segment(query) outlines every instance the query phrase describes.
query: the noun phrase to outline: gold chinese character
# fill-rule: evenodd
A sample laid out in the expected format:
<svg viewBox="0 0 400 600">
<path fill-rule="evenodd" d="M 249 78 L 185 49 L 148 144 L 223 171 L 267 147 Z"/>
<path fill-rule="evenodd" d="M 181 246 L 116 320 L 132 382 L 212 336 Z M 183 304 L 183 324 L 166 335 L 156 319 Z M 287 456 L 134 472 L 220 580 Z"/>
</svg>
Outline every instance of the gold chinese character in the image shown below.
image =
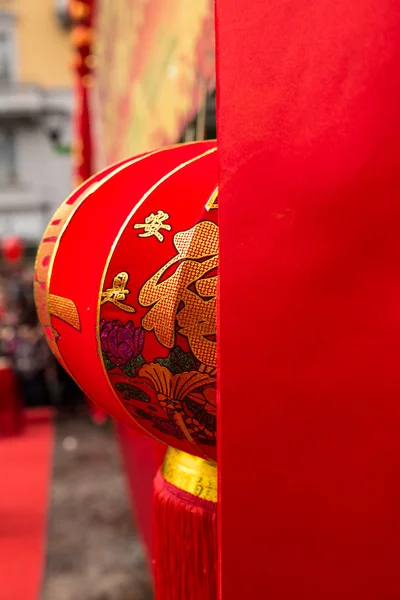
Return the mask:
<svg viewBox="0 0 400 600">
<path fill-rule="evenodd" d="M 102 299 L 100 305 L 110 302 L 123 311 L 133 313 L 137 311 L 132 306 L 121 304 L 126 300 L 126 296 L 131 292 L 125 288 L 129 278 L 129 274 L 125 272 L 121 272 L 114 277 L 113 282 L 113 287 L 105 290 L 102 294 Z"/>
<path fill-rule="evenodd" d="M 213 192 L 210 197 L 208 201 L 207 200 L 206 209 L 207 211 L 211 210 L 215 210 L 218 209 L 218 186 Z"/>
<path fill-rule="evenodd" d="M 173 258 L 145 283 L 139 294 L 139 301 L 142 306 L 152 306 L 142 320 L 142 326 L 149 331 L 153 330 L 160 343 L 168 348 L 173 348 L 175 341 L 176 321 L 178 325 L 178 333 L 187 337 L 192 352 L 201 363 L 212 367 L 216 367 L 216 297 L 217 279 L 216 270 L 218 263 L 218 227 L 214 222 L 205 221 L 199 223 L 189 230 L 177 233 L 174 237 L 174 245 L 178 254 Z M 164 280 L 163 276 L 175 264 L 179 264 L 172 274 Z"/>
<path fill-rule="evenodd" d="M 169 231 L 171 230 L 171 225 L 164 223 L 169 218 L 169 214 L 159 210 L 156 214 L 152 213 L 145 218 L 145 223 L 141 224 L 135 224 L 134 227 L 136 229 L 144 229 L 144 233 L 139 234 L 139 237 L 150 237 L 154 235 L 161 243 L 164 239 L 163 233 L 160 233 L 160 229 L 163 229 Z"/>
</svg>

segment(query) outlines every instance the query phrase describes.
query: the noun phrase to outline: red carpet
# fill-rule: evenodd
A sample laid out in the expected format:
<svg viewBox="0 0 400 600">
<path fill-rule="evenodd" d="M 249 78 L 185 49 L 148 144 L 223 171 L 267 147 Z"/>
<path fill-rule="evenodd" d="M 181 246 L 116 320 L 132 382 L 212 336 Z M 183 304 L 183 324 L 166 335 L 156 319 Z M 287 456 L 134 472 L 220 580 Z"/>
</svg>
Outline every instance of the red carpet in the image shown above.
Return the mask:
<svg viewBox="0 0 400 600">
<path fill-rule="evenodd" d="M 47 513 L 50 487 L 53 441 L 54 430 L 51 411 L 44 409 L 27 411 L 26 431 L 20 436 L 0 438 L 0 600 L 39 600 L 40 590 L 44 568 Z"/>
</svg>

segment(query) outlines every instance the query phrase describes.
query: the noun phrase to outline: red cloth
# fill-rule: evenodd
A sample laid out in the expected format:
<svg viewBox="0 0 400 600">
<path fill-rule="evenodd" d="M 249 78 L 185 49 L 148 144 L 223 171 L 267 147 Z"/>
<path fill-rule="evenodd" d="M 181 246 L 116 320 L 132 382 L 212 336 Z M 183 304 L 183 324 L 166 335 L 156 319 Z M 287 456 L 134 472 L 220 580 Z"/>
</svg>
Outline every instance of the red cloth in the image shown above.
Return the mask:
<svg viewBox="0 0 400 600">
<path fill-rule="evenodd" d="M 393 0 L 315 0 L 284 2 L 217 0 L 218 110 L 220 165 L 220 372 L 219 449 L 221 512 L 222 599 L 252 598 L 285 599 L 397 600 L 400 596 L 400 475 L 400 353 L 400 152 L 400 5 Z"/>
<path fill-rule="evenodd" d="M 24 435 L 16 437 L 0 438 L 0 479 L 1 483 L 0 504 L 0 581 L 1 589 L 0 596 L 2 600 L 38 600 L 44 572 L 46 549 L 46 524 L 48 515 L 49 485 L 51 478 L 52 456 L 54 429 L 51 411 L 46 409 L 26 411 L 28 426 Z"/>
<path fill-rule="evenodd" d="M 23 411 L 21 398 L 19 393 L 15 376 L 11 367 L 1 361 L 0 368 L 0 437 L 8 435 L 13 435 L 21 432 L 23 427 L 24 421 Z"/>
</svg>

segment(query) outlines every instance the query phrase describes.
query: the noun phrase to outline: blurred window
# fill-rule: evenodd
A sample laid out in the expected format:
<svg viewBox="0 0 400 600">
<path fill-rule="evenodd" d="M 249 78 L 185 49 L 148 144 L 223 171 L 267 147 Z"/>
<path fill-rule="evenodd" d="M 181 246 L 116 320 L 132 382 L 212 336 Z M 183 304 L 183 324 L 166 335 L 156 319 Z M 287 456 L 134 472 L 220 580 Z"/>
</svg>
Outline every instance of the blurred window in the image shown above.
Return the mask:
<svg viewBox="0 0 400 600">
<path fill-rule="evenodd" d="M 11 32 L 4 31 L 0 31 L 0 82 L 8 82 L 12 80 L 13 51 L 12 35 Z"/>
<path fill-rule="evenodd" d="M 0 186 L 5 186 L 13 184 L 16 180 L 15 159 L 15 142 L 13 133 L 11 130 L 0 128 Z"/>
</svg>

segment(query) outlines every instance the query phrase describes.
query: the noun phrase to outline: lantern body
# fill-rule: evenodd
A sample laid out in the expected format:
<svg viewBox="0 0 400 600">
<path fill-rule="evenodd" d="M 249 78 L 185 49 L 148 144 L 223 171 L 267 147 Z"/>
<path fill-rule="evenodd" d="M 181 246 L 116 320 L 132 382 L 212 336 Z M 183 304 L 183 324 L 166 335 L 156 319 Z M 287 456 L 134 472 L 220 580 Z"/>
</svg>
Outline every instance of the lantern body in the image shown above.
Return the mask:
<svg viewBox="0 0 400 600">
<path fill-rule="evenodd" d="M 36 269 L 36 298 L 41 322 L 54 353 L 90 398 L 115 417 L 179 449 L 206 458 L 215 459 L 216 429 L 215 405 L 216 357 L 216 293 L 218 250 L 218 228 L 216 220 L 217 158 L 215 142 L 201 142 L 168 148 L 124 161 L 89 180 L 58 210 L 44 236 L 38 255 Z"/>
</svg>

